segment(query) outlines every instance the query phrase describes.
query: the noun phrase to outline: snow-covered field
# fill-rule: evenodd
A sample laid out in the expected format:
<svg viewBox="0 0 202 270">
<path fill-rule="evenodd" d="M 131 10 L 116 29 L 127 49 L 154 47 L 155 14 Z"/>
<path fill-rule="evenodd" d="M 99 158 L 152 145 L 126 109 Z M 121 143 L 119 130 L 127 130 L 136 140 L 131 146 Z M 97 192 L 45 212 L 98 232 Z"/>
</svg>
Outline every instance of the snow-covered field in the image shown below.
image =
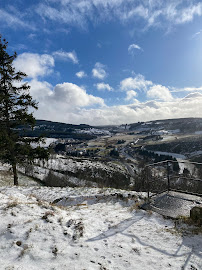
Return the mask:
<svg viewBox="0 0 202 270">
<path fill-rule="evenodd" d="M 106 135 L 110 136 L 112 134 L 107 130 L 103 129 L 89 128 L 91 129 L 86 129 L 78 130 L 80 129 L 75 130 L 75 133 L 81 133 L 95 135 Z"/>
<path fill-rule="evenodd" d="M 111 189 L 85 188 L 13 187 L 1 187 L 0 193 L 0 269 L 11 270 L 44 270 L 62 269 L 71 270 L 121 270 L 125 269 L 132 270 L 145 269 L 152 270 L 183 269 L 202 270 L 202 234 L 192 234 L 190 228 L 175 227 L 173 220 L 166 220 L 158 214 L 135 209 L 134 205 L 144 198 L 145 194 Z"/>
</svg>

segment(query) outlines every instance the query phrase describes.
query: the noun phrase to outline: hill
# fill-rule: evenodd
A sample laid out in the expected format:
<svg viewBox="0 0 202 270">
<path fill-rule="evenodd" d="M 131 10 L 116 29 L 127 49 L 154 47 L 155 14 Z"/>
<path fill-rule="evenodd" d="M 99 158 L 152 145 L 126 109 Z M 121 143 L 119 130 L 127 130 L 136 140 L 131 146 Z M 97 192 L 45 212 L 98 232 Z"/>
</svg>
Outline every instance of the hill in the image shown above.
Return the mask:
<svg viewBox="0 0 202 270">
<path fill-rule="evenodd" d="M 197 131 L 201 131 L 202 129 L 202 118 L 181 118 L 177 119 L 173 119 L 157 120 L 153 121 L 143 122 L 134 123 L 129 125 L 129 130 L 146 130 L 148 129 L 156 131 L 161 130 L 179 130 L 179 132 L 184 133 L 193 133 Z"/>
</svg>

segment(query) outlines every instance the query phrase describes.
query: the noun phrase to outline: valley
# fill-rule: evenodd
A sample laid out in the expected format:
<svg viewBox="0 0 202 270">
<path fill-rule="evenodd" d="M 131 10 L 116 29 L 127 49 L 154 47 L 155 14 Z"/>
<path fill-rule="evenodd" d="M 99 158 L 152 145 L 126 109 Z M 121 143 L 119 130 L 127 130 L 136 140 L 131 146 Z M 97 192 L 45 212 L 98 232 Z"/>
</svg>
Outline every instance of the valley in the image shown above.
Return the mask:
<svg viewBox="0 0 202 270">
<path fill-rule="evenodd" d="M 19 173 L 40 181 L 45 185 L 50 186 L 63 187 L 67 186 L 76 187 L 82 186 L 95 187 L 108 187 L 146 191 L 146 186 L 141 184 L 144 176 L 144 169 L 146 165 L 167 160 L 173 160 L 175 175 L 178 179 L 184 177 L 185 173 L 190 174 L 196 178 L 200 178 L 202 173 L 201 166 L 197 166 L 181 162 L 184 160 L 192 162 L 200 162 L 202 159 L 202 119 L 198 118 L 190 118 L 188 119 L 178 119 L 144 122 L 129 125 L 93 127 L 85 125 L 69 125 L 47 121 L 37 121 L 38 124 L 30 135 L 36 136 L 35 132 L 40 130 L 46 133 L 49 137 L 45 137 L 45 143 L 41 145 L 49 150 L 50 154 L 49 160 L 35 160 L 33 164 L 26 164 L 18 167 Z M 53 137 L 52 135 L 68 131 L 66 130 L 71 126 L 71 133 L 62 138 Z M 165 166 L 158 166 L 158 171 L 165 174 L 162 178 L 166 177 Z M 88 136 L 84 138 L 77 138 L 80 133 Z"/>
</svg>

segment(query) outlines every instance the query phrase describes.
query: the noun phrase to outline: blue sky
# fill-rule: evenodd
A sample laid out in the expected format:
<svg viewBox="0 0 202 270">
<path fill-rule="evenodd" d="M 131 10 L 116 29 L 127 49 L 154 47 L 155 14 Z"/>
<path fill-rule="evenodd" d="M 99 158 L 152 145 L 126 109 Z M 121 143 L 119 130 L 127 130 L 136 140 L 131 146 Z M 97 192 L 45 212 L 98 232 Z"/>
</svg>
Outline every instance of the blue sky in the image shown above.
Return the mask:
<svg viewBox="0 0 202 270">
<path fill-rule="evenodd" d="M 202 1 L 188 0 L 144 0 L 140 1 L 128 0 L 17 0 L 1 0 L 0 9 L 0 32 L 9 43 L 9 52 L 17 51 L 18 57 L 15 61 L 15 67 L 27 73 L 32 95 L 39 103 L 39 109 L 34 113 L 37 118 L 70 123 L 84 123 L 96 125 L 129 123 L 159 119 L 186 117 L 202 117 Z"/>
</svg>

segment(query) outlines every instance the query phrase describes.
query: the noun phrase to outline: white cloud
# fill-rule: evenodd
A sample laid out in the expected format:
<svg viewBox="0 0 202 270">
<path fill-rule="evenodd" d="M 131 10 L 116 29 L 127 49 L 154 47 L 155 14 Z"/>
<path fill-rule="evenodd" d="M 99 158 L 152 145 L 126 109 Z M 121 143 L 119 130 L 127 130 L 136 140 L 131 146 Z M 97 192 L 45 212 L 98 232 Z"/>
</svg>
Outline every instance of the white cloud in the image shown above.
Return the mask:
<svg viewBox="0 0 202 270">
<path fill-rule="evenodd" d="M 172 87 L 171 90 L 171 92 L 177 93 L 178 92 L 191 92 L 202 91 L 202 86 L 200 87 L 188 87 L 180 88 L 180 89 Z"/>
<path fill-rule="evenodd" d="M 148 98 L 152 98 L 157 99 L 155 98 L 165 101 L 169 101 L 173 99 L 173 98 L 169 90 L 169 89 L 164 86 L 160 85 L 155 85 L 151 87 L 147 92 L 147 96 Z"/>
<path fill-rule="evenodd" d="M 144 76 L 140 74 L 139 74 L 134 77 L 130 77 L 125 79 L 120 82 L 120 86 L 121 90 L 127 91 L 126 101 L 127 100 L 129 100 L 133 98 L 137 94 L 134 90 L 145 91 L 148 98 L 157 99 L 165 101 L 169 101 L 173 98 L 169 89 L 164 86 L 160 85 L 155 85 L 152 81 L 146 80 Z"/>
<path fill-rule="evenodd" d="M 23 53 L 19 55 L 18 56 L 14 62 L 14 66 L 18 72 L 18 70 L 19 70 L 26 73 L 30 78 L 43 77 L 53 72 L 54 62 L 54 58 L 50 55 L 46 54 L 38 55 L 40 54 L 28 53 Z"/>
<path fill-rule="evenodd" d="M 96 66 L 92 69 L 92 76 L 95 78 L 101 79 L 105 79 L 107 75 L 106 71 L 105 70 L 105 65 L 102 64 L 98 62 L 94 65 Z"/>
<path fill-rule="evenodd" d="M 137 97 L 137 92 L 134 91 L 134 90 L 130 90 L 126 92 L 126 96 L 125 100 L 128 101 L 134 100 L 134 97 Z"/>
<path fill-rule="evenodd" d="M 162 0 L 145 0 L 141 1 L 123 0 L 47 0 L 45 1 L 38 1 L 36 5 L 31 5 L 28 9 L 20 10 L 19 11 L 13 7 L 15 6 L 7 5 L 5 9 L 0 9 L 0 21 L 1 21 L 8 26 L 13 28 L 20 27 L 25 27 L 34 30 L 38 29 L 32 25 L 37 23 L 35 19 L 36 12 L 45 21 L 50 20 L 56 22 L 63 30 L 67 31 L 63 24 L 87 29 L 89 23 L 99 24 L 105 22 L 118 21 L 122 23 L 135 22 L 140 21 L 143 30 L 149 27 L 163 27 L 167 29 L 173 26 L 173 25 L 182 24 L 193 21 L 195 17 L 202 16 L 202 3 L 198 0 L 172 0 L 168 1 Z M 34 23 L 28 23 L 28 21 L 32 21 Z"/>
<path fill-rule="evenodd" d="M 33 40 L 37 37 L 37 35 L 33 33 L 31 33 L 28 35 L 28 39 Z"/>
<path fill-rule="evenodd" d="M 2 22 L 7 24 L 9 27 L 14 28 L 20 27 L 35 30 L 35 27 L 29 23 L 28 23 L 24 21 L 18 16 L 20 14 L 17 14 L 17 17 L 16 14 L 12 14 L 6 11 L 7 10 L 0 9 L 0 21 L 2 21 Z"/>
<path fill-rule="evenodd" d="M 55 102 L 60 102 L 58 103 L 63 104 L 68 107 L 69 105 L 72 109 L 73 106 L 80 107 L 84 107 L 93 105 L 97 104 L 98 105 L 104 106 L 104 102 L 101 98 L 90 95 L 86 93 L 86 90 L 74 84 L 70 83 L 62 83 L 64 84 L 59 84 L 55 86 L 53 93 L 51 96 L 51 100 Z"/>
<path fill-rule="evenodd" d="M 198 36 L 202 34 L 202 29 L 200 30 L 193 35 L 192 34 L 192 38 L 196 38 Z"/>
<path fill-rule="evenodd" d="M 142 50 L 142 49 L 139 45 L 135 44 L 131 44 L 128 48 L 128 52 L 131 54 L 135 53 L 134 52 L 134 50 Z"/>
<path fill-rule="evenodd" d="M 79 62 L 75 51 L 70 52 L 66 52 L 62 50 L 58 50 L 58 51 L 53 52 L 53 56 L 56 58 L 61 59 L 59 60 L 69 61 L 69 60 L 73 62 L 74 64 L 78 64 Z"/>
<path fill-rule="evenodd" d="M 130 77 L 125 79 L 120 82 L 120 86 L 121 90 L 126 90 L 124 91 L 133 90 L 141 90 L 146 91 L 150 85 L 151 86 L 153 84 L 152 81 L 145 80 L 144 76 L 140 74 L 138 74 L 138 75 L 134 77 Z"/>
<path fill-rule="evenodd" d="M 113 91 L 113 88 L 108 84 L 102 83 L 98 83 L 96 84 L 97 90 L 102 90 Z"/>
<path fill-rule="evenodd" d="M 32 96 L 34 100 L 36 100 L 40 101 L 40 105 L 41 107 L 43 103 L 45 100 L 45 104 L 47 99 L 47 98 L 51 96 L 54 93 L 52 92 L 53 88 L 52 85 L 45 81 L 38 81 L 37 79 L 33 79 L 27 84 L 29 84 L 31 88 L 30 89 L 31 96 Z"/>
<path fill-rule="evenodd" d="M 201 99 L 202 98 L 202 94 L 198 92 L 193 92 L 195 93 L 191 93 L 186 96 L 182 99 L 182 102 L 185 102 L 196 99 Z"/>
<path fill-rule="evenodd" d="M 169 101 L 156 101 L 152 100 L 147 102 L 140 103 L 136 98 L 132 99 L 132 104 L 126 105 L 110 106 L 112 107 L 105 106 L 104 101 L 102 98 L 87 94 L 87 91 L 76 85 L 71 83 L 67 83 L 59 84 L 53 87 L 46 82 L 39 82 L 35 79 L 30 82 L 31 88 L 31 93 L 36 100 L 39 101 L 39 109 L 34 113 L 36 118 L 77 124 L 84 123 L 94 125 L 121 124 L 124 123 L 132 123 L 140 121 L 148 121 L 158 119 L 178 118 L 187 117 L 202 117 L 202 95 L 199 93 L 192 93 L 181 99 L 173 99 Z"/>
<path fill-rule="evenodd" d="M 79 124 L 80 123 L 87 123 L 93 125 L 123 124 L 124 123 L 132 123 L 140 121 L 147 121 L 161 119 L 177 118 L 188 117 L 201 117 L 202 115 L 201 109 L 202 105 L 202 99 L 192 99 L 186 102 L 180 102 L 179 100 L 175 100 L 171 102 L 155 102 L 153 101 L 145 103 L 139 103 L 135 101 L 134 104 L 128 105 L 124 105 L 108 107 L 101 108 L 95 109 L 82 109 L 76 112 L 72 112 L 70 117 L 67 115 L 65 119 L 63 115 L 60 116 L 67 122 L 71 121 L 71 122 Z"/>
<path fill-rule="evenodd" d="M 192 21 L 195 15 L 200 16 L 202 15 L 202 3 L 199 3 L 195 5 L 191 5 L 188 7 L 183 9 L 181 13 L 177 15 L 179 16 L 177 17 L 176 18 L 176 23 L 181 24 L 191 21 Z"/>
<path fill-rule="evenodd" d="M 80 71 L 75 74 L 78 78 L 82 78 L 87 76 L 87 75 L 84 71 Z"/>
<path fill-rule="evenodd" d="M 202 86 L 200 87 L 187 87 L 183 88 L 183 91 L 193 92 L 194 91 L 202 91 Z"/>
<path fill-rule="evenodd" d="M 69 83 L 58 84 L 54 87 L 46 82 L 40 82 L 34 79 L 29 82 L 29 84 L 31 87 L 30 92 L 34 99 L 39 102 L 39 109 L 35 113 L 35 117 L 42 119 L 48 119 L 54 121 L 60 121 L 72 123 L 82 121 L 85 116 L 81 116 L 83 112 L 88 111 L 95 107 L 98 108 L 104 108 L 105 106 L 104 100 L 102 98 L 91 95 L 86 92 L 86 90 L 80 87 L 75 84 Z"/>
<path fill-rule="evenodd" d="M 38 5 L 36 10 L 41 17 L 62 23 L 79 26 L 80 27 L 87 27 L 89 20 L 95 24 L 108 21 L 118 20 L 124 23 L 131 21 L 133 22 L 139 20 L 144 23 L 142 28 L 154 26 L 167 28 L 173 25 L 186 23 L 192 21 L 194 17 L 202 15 L 202 3 L 195 0 L 190 1 L 178 0 L 167 1 L 163 0 L 146 0 L 142 1 L 120 0 L 79 0 L 75 1 L 63 0 L 59 0 L 55 1 L 51 0 L 52 1 L 47 1 Z M 56 1 L 58 5 L 54 5 Z"/>
</svg>

